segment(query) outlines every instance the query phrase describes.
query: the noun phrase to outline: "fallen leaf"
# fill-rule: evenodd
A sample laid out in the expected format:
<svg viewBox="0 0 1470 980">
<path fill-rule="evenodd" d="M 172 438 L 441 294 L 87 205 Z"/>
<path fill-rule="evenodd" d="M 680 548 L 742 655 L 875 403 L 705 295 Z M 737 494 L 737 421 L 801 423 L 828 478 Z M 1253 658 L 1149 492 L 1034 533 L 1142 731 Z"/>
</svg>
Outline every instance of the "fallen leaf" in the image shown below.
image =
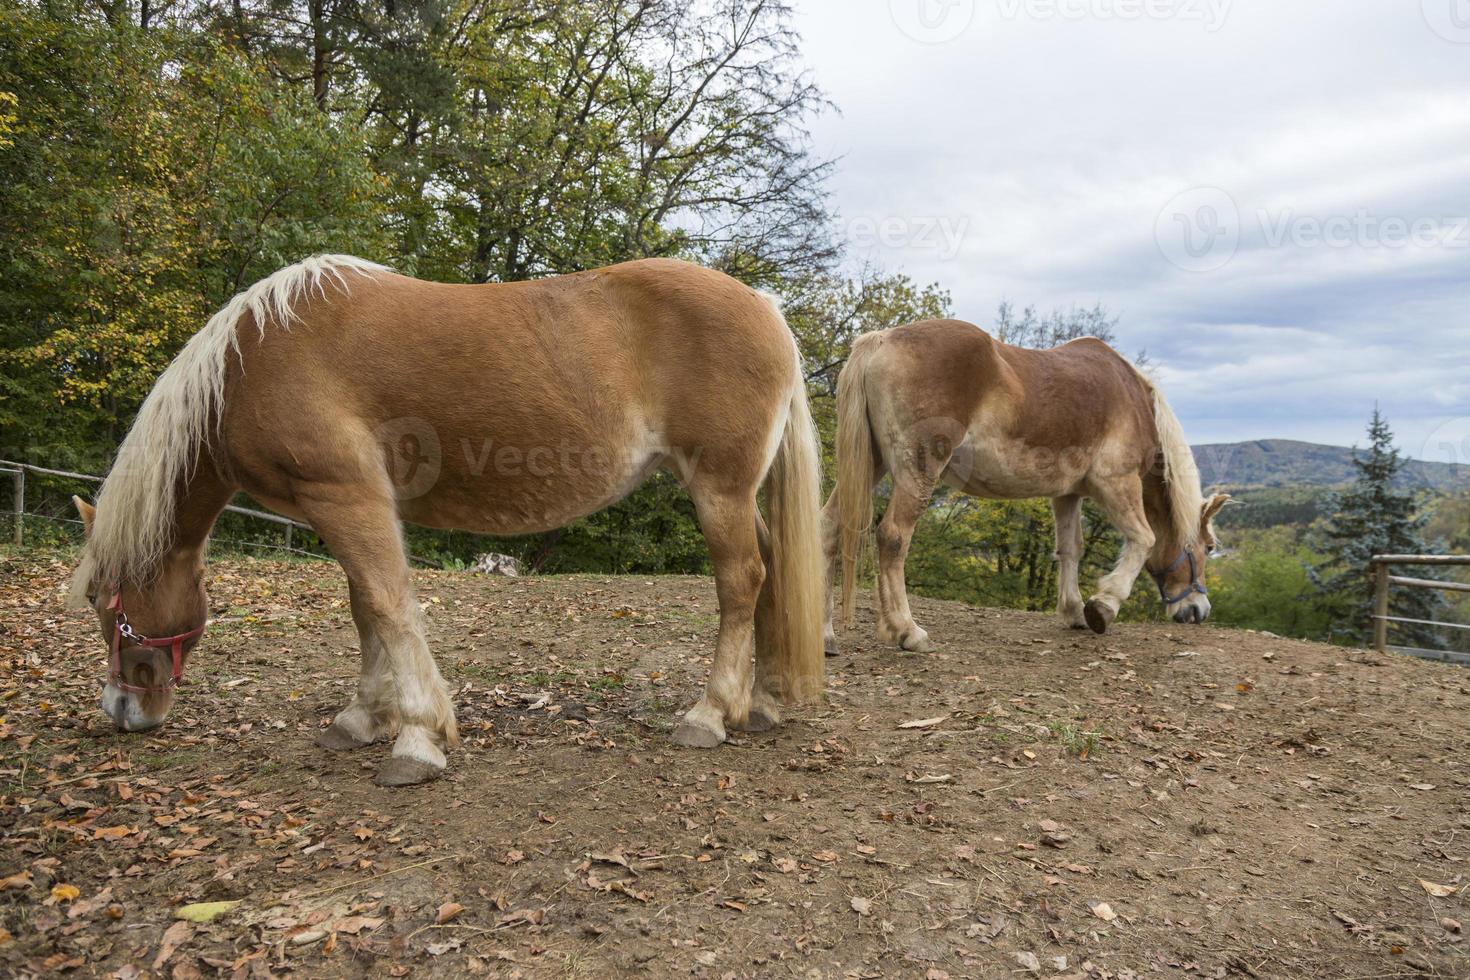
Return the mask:
<svg viewBox="0 0 1470 980">
<path fill-rule="evenodd" d="M 1014 953 L 1015 960 L 1020 967 L 1028 972 L 1039 973 L 1041 969 L 1041 965 L 1039 960 L 1035 953 L 1027 951 L 1023 951 Z"/>
<path fill-rule="evenodd" d="M 1105 902 L 1088 903 L 1093 914 L 1104 921 L 1109 922 L 1115 921 L 1118 917 L 1109 904 Z"/>
<path fill-rule="evenodd" d="M 93 839 L 117 839 L 128 836 L 136 831 L 136 829 L 123 825 L 109 827 L 97 828 L 93 831 Z"/>
<path fill-rule="evenodd" d="M 435 920 L 436 924 L 443 924 L 448 922 L 457 917 L 465 911 L 465 907 L 461 904 L 451 901 L 443 904 L 438 908 Z"/>
<path fill-rule="evenodd" d="M 1420 791 L 1431 791 L 1437 788 L 1436 784 L 1422 783 L 1415 784 L 1411 784 L 1410 788 Z"/>
<path fill-rule="evenodd" d="M 1459 890 L 1455 887 L 1431 882 L 1423 879 L 1419 879 L 1419 883 L 1428 894 L 1435 897 L 1448 897 L 1453 895 Z"/>
<path fill-rule="evenodd" d="M 23 870 L 11 875 L 0 879 L 0 892 L 33 887 L 33 879 L 32 872 L 28 870 Z"/>
<path fill-rule="evenodd" d="M 356 935 L 365 930 L 371 931 L 382 925 L 384 921 L 382 918 L 362 916 L 349 916 L 333 922 L 331 927 L 334 932 L 339 932 L 351 935 Z"/>
<path fill-rule="evenodd" d="M 156 971 L 160 971 L 177 949 L 189 940 L 194 935 L 194 925 L 187 921 L 176 921 L 163 934 L 158 951 L 152 963 L 152 968 Z"/>
<path fill-rule="evenodd" d="M 90 914 L 95 911 L 108 905 L 112 898 L 112 888 L 108 886 L 88 900 L 74 902 L 68 912 L 68 919 L 76 919 Z"/>
<path fill-rule="evenodd" d="M 795 873 L 798 869 L 798 864 L 796 860 L 787 857 L 773 859 L 773 865 L 780 871 L 785 874 Z"/>
<path fill-rule="evenodd" d="M 933 718 L 914 720 L 904 722 L 896 726 L 900 729 L 923 729 L 933 727 L 945 721 L 949 717 L 949 713 Z"/>
<path fill-rule="evenodd" d="M 187 904 L 175 909 L 175 918 L 196 923 L 208 923 L 220 915 L 240 905 L 243 900 L 223 901 Z"/>
<path fill-rule="evenodd" d="M 510 926 L 523 924 L 534 925 L 539 925 L 545 920 L 546 909 L 520 909 L 502 915 L 499 920 L 500 926 Z"/>
<path fill-rule="evenodd" d="M 73 901 L 80 896 L 80 890 L 76 886 L 68 884 L 55 884 L 50 891 L 51 899 L 56 902 L 69 902 Z"/>
<path fill-rule="evenodd" d="M 870 914 L 871 908 L 871 900 L 863 897 L 853 896 L 850 900 L 851 908 L 861 916 Z"/>
</svg>

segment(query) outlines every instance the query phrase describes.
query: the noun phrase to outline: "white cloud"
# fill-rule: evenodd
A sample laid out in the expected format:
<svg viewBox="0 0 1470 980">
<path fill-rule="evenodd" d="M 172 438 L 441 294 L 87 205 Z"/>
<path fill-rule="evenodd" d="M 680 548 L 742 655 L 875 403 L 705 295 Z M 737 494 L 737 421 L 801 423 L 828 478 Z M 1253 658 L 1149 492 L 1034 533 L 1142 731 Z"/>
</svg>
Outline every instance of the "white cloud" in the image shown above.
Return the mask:
<svg viewBox="0 0 1470 980">
<path fill-rule="evenodd" d="M 1470 78 L 1463 69 L 1467 49 L 1435 34 L 1417 3 L 1332 5 L 1233 0 L 1213 33 L 1200 18 L 1094 16 L 1101 9 L 1200 10 L 1207 0 L 1034 0 L 803 0 L 797 9 L 809 65 L 841 109 L 814 128 L 820 151 L 843 157 L 833 188 L 845 221 L 945 219 L 964 231 L 951 249 L 871 235 L 857 253 L 950 288 L 959 314 L 986 325 L 1000 299 L 1047 306 L 1103 301 L 1121 316 L 1126 346 L 1149 348 L 1193 437 L 1227 440 L 1291 435 L 1341 443 L 1357 441 L 1376 400 L 1414 452 L 1447 421 L 1470 413 L 1470 160 Z M 1184 228 L 1164 210 L 1179 193 L 1202 186 L 1221 188 L 1236 207 L 1236 247 L 1208 272 L 1190 272 L 1170 263 L 1180 244 L 1157 238 L 1158 228 Z M 920 44 L 902 31 L 972 12 L 962 31 L 945 26 L 946 43 Z"/>
</svg>

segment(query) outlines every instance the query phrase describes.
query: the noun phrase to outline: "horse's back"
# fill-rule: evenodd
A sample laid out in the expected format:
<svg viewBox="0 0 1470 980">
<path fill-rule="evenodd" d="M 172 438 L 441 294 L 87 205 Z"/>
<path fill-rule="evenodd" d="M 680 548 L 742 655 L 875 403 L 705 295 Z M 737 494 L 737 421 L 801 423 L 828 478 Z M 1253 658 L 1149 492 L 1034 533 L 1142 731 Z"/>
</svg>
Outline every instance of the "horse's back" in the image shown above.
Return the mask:
<svg viewBox="0 0 1470 980">
<path fill-rule="evenodd" d="M 1151 406 L 1146 387 L 1132 366 L 1107 344 L 1095 338 L 1084 338 L 1044 351 L 1006 345 L 975 325 L 956 320 L 930 320 L 897 327 L 861 341 L 874 346 L 868 357 L 869 394 L 890 438 L 955 447 L 944 479 L 977 495 L 1003 497 L 1046 496 L 1077 492 L 1098 459 L 1129 461 L 1151 442 Z M 885 453 L 891 466 L 897 457 L 890 446 Z"/>
<path fill-rule="evenodd" d="M 672 452 L 738 455 L 769 443 L 769 432 L 788 401 L 795 368 L 795 345 L 773 305 L 753 290 L 719 273 L 674 260 L 645 260 L 583 273 L 519 283 L 467 285 L 433 283 L 391 273 L 356 278 L 297 303 L 298 322 L 261 331 L 242 323 L 241 363 L 231 381 L 224 425 L 231 454 L 241 468 L 259 476 L 259 492 L 280 502 L 290 493 L 284 482 L 324 480 L 369 460 L 383 446 L 432 459 L 432 467 L 410 467 L 430 489 L 403 499 L 404 515 L 428 523 L 506 531 L 558 526 L 627 494 Z"/>
</svg>

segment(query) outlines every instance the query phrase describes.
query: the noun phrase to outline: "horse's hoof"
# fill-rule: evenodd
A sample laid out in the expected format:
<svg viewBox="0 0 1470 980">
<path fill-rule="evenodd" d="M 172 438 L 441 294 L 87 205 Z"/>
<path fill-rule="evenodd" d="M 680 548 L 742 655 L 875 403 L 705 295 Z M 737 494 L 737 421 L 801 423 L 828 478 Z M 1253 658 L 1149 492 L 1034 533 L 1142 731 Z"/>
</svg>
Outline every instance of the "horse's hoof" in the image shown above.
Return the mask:
<svg viewBox="0 0 1470 980">
<path fill-rule="evenodd" d="M 899 645 L 903 649 L 910 652 L 923 653 L 931 652 L 933 648 L 926 631 L 918 626 L 904 635 Z"/>
<path fill-rule="evenodd" d="M 696 724 L 681 720 L 674 730 L 672 738 L 675 743 L 683 747 L 706 749 L 715 748 L 724 742 L 725 736 L 723 732 L 712 730 Z"/>
<path fill-rule="evenodd" d="M 343 752 L 357 749 L 370 745 L 370 741 L 360 739 L 349 733 L 346 729 L 334 722 L 327 728 L 318 733 L 314 740 L 314 744 L 319 747 L 334 752 Z"/>
<path fill-rule="evenodd" d="M 835 637 L 824 637 L 824 653 L 826 657 L 835 657 L 840 655 L 840 650 Z"/>
<path fill-rule="evenodd" d="M 395 787 L 414 785 L 432 781 L 441 775 L 442 769 L 420 760 L 405 756 L 391 756 L 380 768 L 373 779 L 378 786 Z"/>
<path fill-rule="evenodd" d="M 1107 606 L 1095 600 L 1086 603 L 1084 610 L 1084 616 L 1087 626 L 1095 633 L 1100 635 L 1105 634 L 1111 621 L 1115 616 Z"/>
<path fill-rule="evenodd" d="M 752 733 L 766 732 L 778 727 L 780 723 L 779 717 L 774 717 L 761 708 L 753 708 L 749 711 L 745 723 L 737 727 L 742 731 Z"/>
</svg>

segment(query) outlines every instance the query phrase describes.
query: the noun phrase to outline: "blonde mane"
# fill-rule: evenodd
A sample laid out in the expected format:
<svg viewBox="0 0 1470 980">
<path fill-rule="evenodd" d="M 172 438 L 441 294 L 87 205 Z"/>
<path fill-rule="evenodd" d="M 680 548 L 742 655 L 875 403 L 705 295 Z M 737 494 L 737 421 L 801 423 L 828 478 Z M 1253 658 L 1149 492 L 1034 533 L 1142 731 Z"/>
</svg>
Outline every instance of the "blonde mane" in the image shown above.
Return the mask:
<svg viewBox="0 0 1470 980">
<path fill-rule="evenodd" d="M 95 572 L 140 582 L 149 579 L 172 542 L 177 495 L 209 439 L 223 404 L 227 359 L 231 351 L 239 356 L 237 327 L 248 312 L 264 339 L 268 321 L 285 330 L 298 318 L 294 304 L 314 292 L 325 298 L 328 280 L 344 291 L 349 287 L 345 272 L 369 276 L 388 271 L 387 267 L 347 255 L 317 255 L 280 270 L 234 296 L 185 346 L 162 374 L 142 406 L 96 499 L 96 516 L 76 579 L 91 578 Z"/>
<path fill-rule="evenodd" d="M 1204 503 L 1200 476 L 1193 452 L 1177 417 L 1155 384 L 1139 371 L 1139 376 L 1150 393 L 1156 429 L 1163 461 L 1163 474 L 1173 535 L 1181 549 L 1191 547 L 1198 538 Z"/>
</svg>

